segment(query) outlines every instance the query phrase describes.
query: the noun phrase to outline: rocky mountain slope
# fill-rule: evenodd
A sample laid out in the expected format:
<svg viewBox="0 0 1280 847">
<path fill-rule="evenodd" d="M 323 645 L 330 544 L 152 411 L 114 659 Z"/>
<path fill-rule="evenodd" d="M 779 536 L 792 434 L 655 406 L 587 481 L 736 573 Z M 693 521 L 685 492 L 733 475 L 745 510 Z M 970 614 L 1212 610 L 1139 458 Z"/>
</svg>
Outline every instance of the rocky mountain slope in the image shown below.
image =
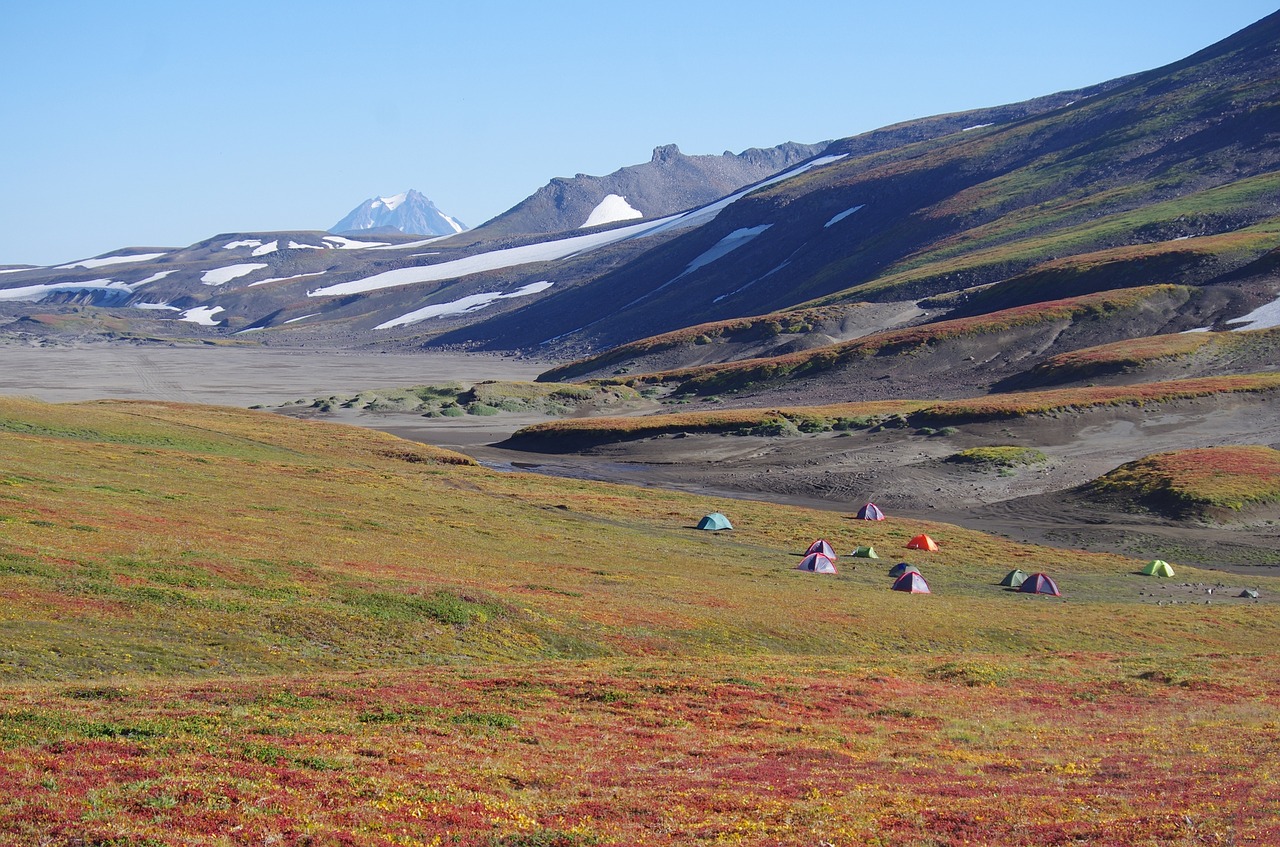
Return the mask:
<svg viewBox="0 0 1280 847">
<path fill-rule="evenodd" d="M 516 206 L 483 225 L 481 232 L 492 237 L 517 234 L 554 233 L 589 228 L 627 220 L 666 216 L 712 202 L 820 154 L 830 142 L 814 144 L 788 143 L 765 149 L 752 148 L 735 155 L 728 151 L 721 155 L 685 155 L 674 143 L 655 148 L 649 162 L 625 167 L 605 176 L 577 175 L 571 178 L 557 177 Z"/>
</svg>

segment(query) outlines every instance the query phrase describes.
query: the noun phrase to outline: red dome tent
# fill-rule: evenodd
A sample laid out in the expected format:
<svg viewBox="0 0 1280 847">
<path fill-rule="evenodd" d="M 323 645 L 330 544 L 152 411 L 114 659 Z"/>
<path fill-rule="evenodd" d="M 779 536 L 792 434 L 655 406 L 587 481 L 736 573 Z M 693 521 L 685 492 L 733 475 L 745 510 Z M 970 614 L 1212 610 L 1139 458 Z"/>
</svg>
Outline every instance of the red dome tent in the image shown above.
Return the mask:
<svg viewBox="0 0 1280 847">
<path fill-rule="evenodd" d="M 1028 577 L 1021 585 L 1018 590 L 1023 593 L 1044 594 L 1055 596 L 1061 596 L 1060 591 L 1054 580 L 1044 573 L 1035 573 Z"/>
</svg>

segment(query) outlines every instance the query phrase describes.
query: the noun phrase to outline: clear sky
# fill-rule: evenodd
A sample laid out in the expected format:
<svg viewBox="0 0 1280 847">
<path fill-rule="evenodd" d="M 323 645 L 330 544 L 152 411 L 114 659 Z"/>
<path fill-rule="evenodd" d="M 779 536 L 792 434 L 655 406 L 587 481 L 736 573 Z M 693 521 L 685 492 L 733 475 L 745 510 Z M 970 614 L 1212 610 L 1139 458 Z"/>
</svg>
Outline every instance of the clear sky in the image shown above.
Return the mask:
<svg viewBox="0 0 1280 847">
<path fill-rule="evenodd" d="M 137 0 L 46 0 L 6 3 L 0 34 L 0 263 L 61 263 L 128 246 L 184 246 L 222 232 L 328 228 L 364 199 L 415 188 L 472 227 L 510 208 L 555 176 L 602 174 L 649 159 L 653 146 L 674 142 L 690 155 L 840 138 L 910 118 L 1022 100 L 1169 64 L 1275 11 L 1275 0 L 1077 0 L 1053 5 L 1016 0 L 768 0 L 592 0 L 389 0 L 367 5 L 327 0 L 201 3 Z"/>
</svg>

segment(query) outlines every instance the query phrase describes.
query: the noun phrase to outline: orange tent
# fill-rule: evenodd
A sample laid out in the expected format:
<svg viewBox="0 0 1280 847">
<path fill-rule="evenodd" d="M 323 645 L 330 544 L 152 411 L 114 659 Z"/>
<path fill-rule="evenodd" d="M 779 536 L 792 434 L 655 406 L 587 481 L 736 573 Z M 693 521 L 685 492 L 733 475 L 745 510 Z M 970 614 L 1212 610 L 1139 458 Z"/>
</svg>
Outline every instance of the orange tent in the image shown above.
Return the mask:
<svg viewBox="0 0 1280 847">
<path fill-rule="evenodd" d="M 912 538 L 905 546 L 909 549 L 937 552 L 939 548 L 936 542 L 926 534 L 921 534 Z"/>
</svg>

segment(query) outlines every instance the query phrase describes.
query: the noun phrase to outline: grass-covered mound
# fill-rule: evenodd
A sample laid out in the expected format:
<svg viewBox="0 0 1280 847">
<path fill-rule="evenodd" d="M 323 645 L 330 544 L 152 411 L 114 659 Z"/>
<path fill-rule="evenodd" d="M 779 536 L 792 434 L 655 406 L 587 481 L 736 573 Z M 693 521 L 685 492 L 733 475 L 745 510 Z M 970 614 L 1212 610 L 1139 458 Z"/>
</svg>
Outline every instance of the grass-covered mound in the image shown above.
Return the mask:
<svg viewBox="0 0 1280 847">
<path fill-rule="evenodd" d="M 1224 511 L 1236 512 L 1256 506 L 1280 503 L 1280 451 L 1260 445 L 1203 448 L 1156 454 L 1121 466 L 1095 481 L 1090 487 L 1099 493 L 1133 499 L 1155 508 L 1182 514 L 1206 515 Z"/>
<path fill-rule="evenodd" d="M 942 349 L 948 342 L 981 337 L 996 338 L 1011 331 L 1034 327 L 1123 319 L 1160 301 L 1185 302 L 1191 290 L 1173 285 L 1155 285 L 1034 304 L 972 317 L 944 321 L 872 334 L 858 339 L 777 356 L 632 376 L 619 376 L 606 381 L 629 385 L 674 384 L 679 393 L 708 395 L 749 389 L 765 384 L 820 375 L 838 368 L 850 367 L 874 356 L 918 356 Z"/>
<path fill-rule="evenodd" d="M 744 344 L 765 342 L 779 337 L 809 333 L 828 322 L 837 321 L 858 304 L 847 306 L 801 309 L 757 316 L 705 323 L 616 346 L 601 353 L 550 369 L 538 377 L 540 382 L 555 382 L 572 379 L 619 365 L 638 358 L 684 347 L 730 343 Z"/>
<path fill-rule="evenodd" d="M 1141 406 L 1180 400 L 1236 394 L 1273 395 L 1280 387 L 1280 372 L 1180 380 L 1121 386 L 1103 386 L 988 395 L 975 398 L 942 401 L 898 400 L 768 409 L 743 409 L 651 415 L 640 417 L 607 417 L 553 421 L 520 429 L 509 441 L 515 447 L 545 450 L 573 450 L 612 442 L 679 433 L 697 433 L 743 435 L 788 435 L 880 427 L 907 427 L 930 431 L 964 423 L 1069 412 L 1109 406 Z"/>
<path fill-rule="evenodd" d="M 458 383 L 369 390 L 352 395 L 338 395 L 297 401 L 282 408 L 287 411 L 308 410 L 332 412 L 341 408 L 373 413 L 410 413 L 430 417 L 488 416 L 504 413 L 535 413 L 555 416 L 569 414 L 584 407 L 622 407 L 642 399 L 636 390 L 622 385 L 551 385 L 538 383 L 494 380 L 479 382 L 469 386 Z"/>
<path fill-rule="evenodd" d="M 47 404 L 2 400 L 0 416 L 0 843 L 179 845 L 277 844 L 672 845 L 700 841 L 749 844 L 1004 842 L 1166 843 L 1195 826 L 1265 843 L 1279 833 L 1273 817 L 1235 814 L 1235 801 L 1252 796 L 1278 731 L 1265 703 L 1280 693 L 1273 654 L 1280 641 L 1280 619 L 1264 600 L 1157 606 L 1131 577 L 1137 563 L 1112 555 L 1060 552 L 926 521 L 853 522 L 849 515 L 487 470 L 455 455 L 378 433 L 248 411 L 153 403 Z M 922 530 L 943 544 L 923 565 L 934 593 L 926 598 L 893 592 L 881 568 L 843 566 L 834 578 L 795 571 L 798 554 L 814 537 L 897 550 Z M 1067 599 L 1020 596 L 994 584 L 1011 567 L 1052 572 Z M 713 509 L 732 513 L 733 537 L 697 532 L 693 522 Z M 1027 744 L 1027 736 L 1052 723 L 1054 744 Z M 1280 579 L 1251 579 L 1270 597 Z"/>
<path fill-rule="evenodd" d="M 1046 454 L 1035 448 L 1012 446 L 989 446 L 969 448 L 958 452 L 948 457 L 947 461 L 956 464 L 971 466 L 985 470 L 1010 470 L 1025 466 L 1045 463 L 1049 460 Z"/>
<path fill-rule="evenodd" d="M 1254 330 L 1166 334 L 1125 340 L 1055 355 L 1036 366 L 1027 375 L 1026 382 L 1040 384 L 1066 382 L 1141 370 L 1157 363 L 1187 363 L 1192 360 L 1210 360 L 1219 367 L 1236 367 L 1243 361 L 1258 371 L 1260 363 L 1280 363 L 1280 327 Z"/>
</svg>

